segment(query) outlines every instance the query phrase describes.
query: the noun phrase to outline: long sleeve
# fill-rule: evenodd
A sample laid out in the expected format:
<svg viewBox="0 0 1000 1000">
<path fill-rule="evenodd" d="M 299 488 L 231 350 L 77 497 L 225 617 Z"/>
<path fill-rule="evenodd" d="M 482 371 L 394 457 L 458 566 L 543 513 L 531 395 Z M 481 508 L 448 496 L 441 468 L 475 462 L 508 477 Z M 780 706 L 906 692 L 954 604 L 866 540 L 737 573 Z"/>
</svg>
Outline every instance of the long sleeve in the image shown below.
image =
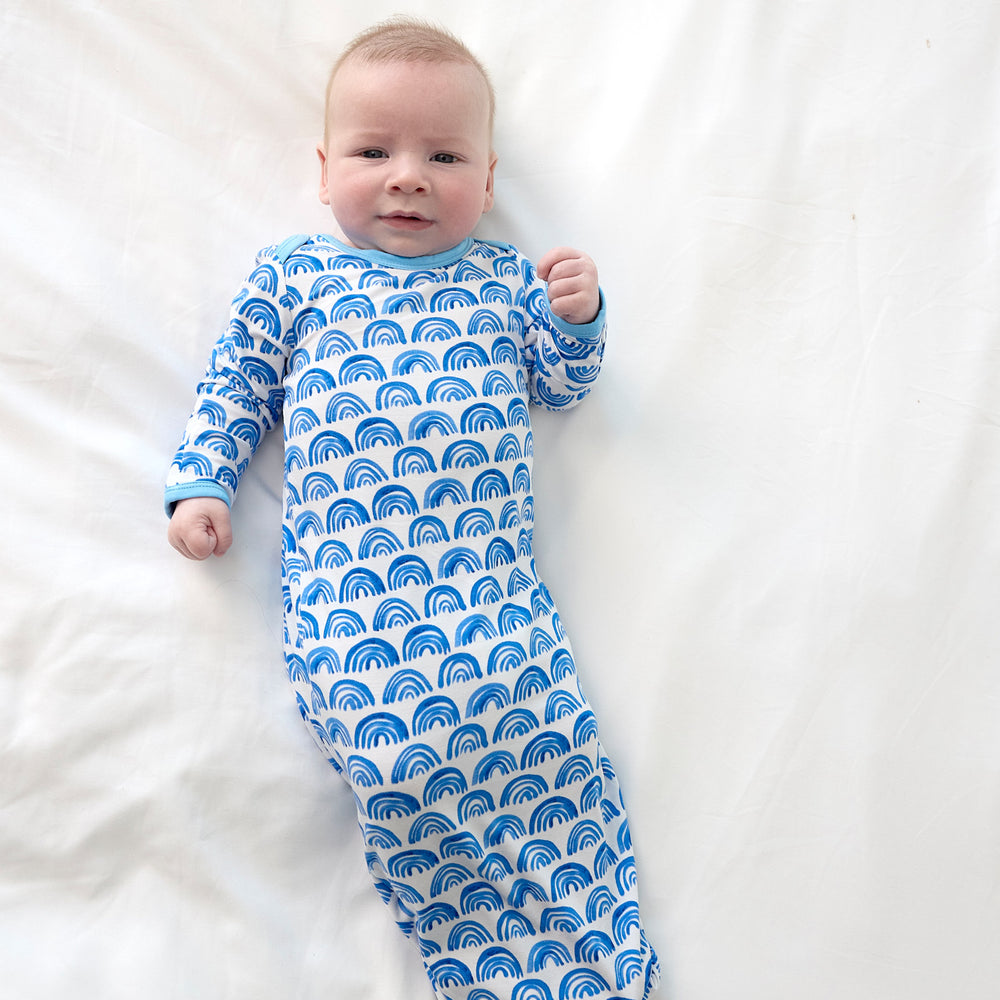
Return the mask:
<svg viewBox="0 0 1000 1000">
<path fill-rule="evenodd" d="M 533 265 L 523 258 L 526 295 L 524 307 L 529 319 L 525 332 L 525 342 L 530 402 L 551 411 L 573 407 L 589 393 L 599 374 L 603 358 L 606 334 L 606 307 L 602 292 L 598 316 L 591 323 L 576 325 L 565 322 L 551 312 L 545 284 L 538 278 Z"/>
<path fill-rule="evenodd" d="M 257 255 L 256 266 L 233 300 L 228 327 L 214 348 L 205 374 L 198 386 L 196 402 L 168 474 L 165 501 L 168 514 L 178 500 L 196 496 L 213 496 L 232 504 L 241 477 L 266 432 L 273 428 L 281 416 L 284 394 L 283 381 L 286 364 L 295 339 L 289 319 L 289 308 L 295 304 L 285 282 L 283 265 L 271 247 Z"/>
</svg>

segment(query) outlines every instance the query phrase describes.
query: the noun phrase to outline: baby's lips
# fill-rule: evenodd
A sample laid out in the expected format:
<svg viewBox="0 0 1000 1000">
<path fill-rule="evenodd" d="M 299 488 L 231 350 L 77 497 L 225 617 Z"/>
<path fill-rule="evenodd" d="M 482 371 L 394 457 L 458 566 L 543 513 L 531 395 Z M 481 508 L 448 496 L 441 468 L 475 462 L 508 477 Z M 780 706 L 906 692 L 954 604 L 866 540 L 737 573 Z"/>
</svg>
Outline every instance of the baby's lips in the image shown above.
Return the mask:
<svg viewBox="0 0 1000 1000">
<path fill-rule="evenodd" d="M 410 214 L 402 212 L 394 212 L 380 217 L 383 222 L 394 228 L 409 230 L 423 230 L 433 225 L 432 221 L 418 214 Z"/>
</svg>

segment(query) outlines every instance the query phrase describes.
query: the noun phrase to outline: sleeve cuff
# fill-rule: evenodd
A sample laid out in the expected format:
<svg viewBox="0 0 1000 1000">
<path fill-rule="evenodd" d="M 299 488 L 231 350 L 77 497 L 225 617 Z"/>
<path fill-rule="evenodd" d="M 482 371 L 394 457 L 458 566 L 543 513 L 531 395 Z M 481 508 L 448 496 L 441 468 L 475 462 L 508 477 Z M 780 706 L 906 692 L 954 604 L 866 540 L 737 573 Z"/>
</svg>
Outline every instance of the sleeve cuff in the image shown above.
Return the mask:
<svg viewBox="0 0 1000 1000">
<path fill-rule="evenodd" d="M 550 311 L 553 325 L 562 333 L 577 340 L 595 342 L 600 339 L 606 324 L 606 305 L 603 291 L 600 291 L 600 303 L 597 317 L 592 322 L 585 324 L 573 324 L 563 320 Z"/>
<path fill-rule="evenodd" d="M 199 497 L 209 497 L 223 500 L 227 505 L 232 506 L 232 498 L 224 487 L 211 480 L 198 480 L 190 482 L 166 487 L 164 498 L 165 511 L 168 517 L 172 516 L 175 504 L 181 500 Z"/>
</svg>

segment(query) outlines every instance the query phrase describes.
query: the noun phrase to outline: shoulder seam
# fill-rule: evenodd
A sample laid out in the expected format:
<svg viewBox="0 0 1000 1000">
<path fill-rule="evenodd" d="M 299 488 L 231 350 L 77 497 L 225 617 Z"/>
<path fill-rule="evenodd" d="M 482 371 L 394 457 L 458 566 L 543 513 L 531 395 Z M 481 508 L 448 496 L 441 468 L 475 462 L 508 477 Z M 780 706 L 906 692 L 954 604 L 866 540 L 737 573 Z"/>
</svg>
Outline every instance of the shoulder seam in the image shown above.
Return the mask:
<svg viewBox="0 0 1000 1000">
<path fill-rule="evenodd" d="M 286 239 L 275 248 L 274 254 L 283 265 L 290 255 L 310 240 L 309 236 L 302 234 L 296 234 Z"/>
<path fill-rule="evenodd" d="M 500 241 L 479 238 L 477 242 L 503 250 L 517 252 L 516 248 L 512 244 Z"/>
</svg>

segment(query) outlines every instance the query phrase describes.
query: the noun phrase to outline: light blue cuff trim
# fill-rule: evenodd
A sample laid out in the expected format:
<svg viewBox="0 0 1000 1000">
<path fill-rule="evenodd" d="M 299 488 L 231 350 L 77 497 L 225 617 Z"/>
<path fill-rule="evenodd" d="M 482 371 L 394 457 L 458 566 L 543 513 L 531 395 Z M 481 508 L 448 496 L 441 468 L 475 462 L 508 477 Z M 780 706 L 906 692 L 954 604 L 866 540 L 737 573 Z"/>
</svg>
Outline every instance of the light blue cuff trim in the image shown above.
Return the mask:
<svg viewBox="0 0 1000 1000">
<path fill-rule="evenodd" d="M 583 324 L 575 324 L 569 323 L 552 313 L 551 318 L 554 326 L 561 332 L 575 339 L 585 341 L 595 341 L 599 340 L 606 324 L 606 305 L 603 293 L 600 289 L 600 303 L 598 315 L 591 323 Z"/>
<path fill-rule="evenodd" d="M 224 488 L 212 480 L 197 480 L 191 482 L 165 487 L 164 502 L 165 511 L 168 517 L 172 516 L 175 504 L 181 500 L 199 497 L 208 497 L 221 499 L 231 507 L 232 498 Z"/>
</svg>

